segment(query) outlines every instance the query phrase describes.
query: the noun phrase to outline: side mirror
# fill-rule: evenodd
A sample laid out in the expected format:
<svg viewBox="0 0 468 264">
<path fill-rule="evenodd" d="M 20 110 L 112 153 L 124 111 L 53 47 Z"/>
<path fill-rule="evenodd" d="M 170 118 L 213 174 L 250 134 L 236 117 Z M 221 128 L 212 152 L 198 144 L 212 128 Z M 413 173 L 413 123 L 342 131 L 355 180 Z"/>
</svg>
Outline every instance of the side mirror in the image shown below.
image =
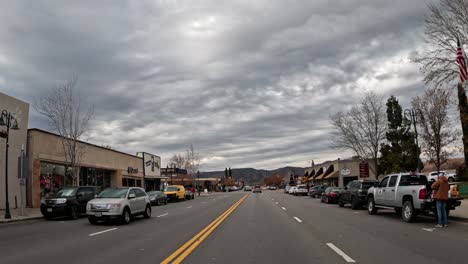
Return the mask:
<svg viewBox="0 0 468 264">
<path fill-rule="evenodd" d="M 374 187 L 378 188 L 380 186 L 379 182 L 375 182 L 374 185 Z"/>
<path fill-rule="evenodd" d="M 131 199 L 135 198 L 137 196 L 133 193 L 131 194 L 129 194 L 128 198 Z"/>
</svg>

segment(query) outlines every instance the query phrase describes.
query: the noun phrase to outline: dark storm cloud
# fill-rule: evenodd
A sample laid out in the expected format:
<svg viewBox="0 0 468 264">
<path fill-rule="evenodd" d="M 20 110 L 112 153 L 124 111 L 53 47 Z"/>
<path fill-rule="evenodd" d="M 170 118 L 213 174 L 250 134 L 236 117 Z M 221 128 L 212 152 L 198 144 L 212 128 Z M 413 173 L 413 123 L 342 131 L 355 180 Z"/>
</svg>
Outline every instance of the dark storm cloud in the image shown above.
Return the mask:
<svg viewBox="0 0 468 264">
<path fill-rule="evenodd" d="M 90 142 L 105 144 L 130 153 L 145 151 L 161 155 L 164 164 L 171 155 L 184 152 L 191 142 L 203 157 L 203 170 L 227 167 L 256 167 L 273 168 L 285 165 L 309 166 L 310 160 L 325 160 L 352 154 L 329 149 L 329 114 L 351 107 L 365 91 L 375 91 L 384 96 L 395 94 L 407 108 L 410 98 L 422 92 L 423 86 L 417 66 L 408 61 L 409 54 L 421 47 L 426 1 L 337 1 L 231 1 L 222 3 L 207 0 L 194 2 L 170 0 L 144 1 L 3 1 L 0 5 L 0 89 L 4 92 L 30 102 L 44 94 L 52 87 L 76 74 L 79 80 L 78 91 L 85 103 L 96 106 Z M 48 129 L 45 120 L 32 110 L 30 126 Z"/>
</svg>

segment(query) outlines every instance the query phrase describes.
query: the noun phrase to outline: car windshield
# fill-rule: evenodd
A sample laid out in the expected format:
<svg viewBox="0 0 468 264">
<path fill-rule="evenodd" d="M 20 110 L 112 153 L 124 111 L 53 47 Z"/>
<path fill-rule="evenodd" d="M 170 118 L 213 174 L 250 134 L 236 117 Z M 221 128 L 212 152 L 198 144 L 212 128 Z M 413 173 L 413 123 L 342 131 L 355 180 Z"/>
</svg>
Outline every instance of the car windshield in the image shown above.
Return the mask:
<svg viewBox="0 0 468 264">
<path fill-rule="evenodd" d="M 158 191 L 151 191 L 146 193 L 151 197 L 157 196 L 157 195 L 161 193 Z"/>
<path fill-rule="evenodd" d="M 167 186 L 165 189 L 166 192 L 171 192 L 176 191 L 179 189 L 175 186 Z"/>
<path fill-rule="evenodd" d="M 99 198 L 125 198 L 129 188 L 109 188 L 104 190 L 96 197 Z"/>
<path fill-rule="evenodd" d="M 362 182 L 362 189 L 368 189 L 374 186 L 374 182 Z"/>
<path fill-rule="evenodd" d="M 65 188 L 60 190 L 59 190 L 56 195 L 57 198 L 64 197 L 68 197 L 75 196 L 77 191 L 77 188 Z"/>
<path fill-rule="evenodd" d="M 425 175 L 421 175 L 421 174 L 419 175 L 402 175 L 400 181 L 399 186 L 403 186 L 422 185 L 426 185 L 427 183 L 427 179 Z"/>
</svg>

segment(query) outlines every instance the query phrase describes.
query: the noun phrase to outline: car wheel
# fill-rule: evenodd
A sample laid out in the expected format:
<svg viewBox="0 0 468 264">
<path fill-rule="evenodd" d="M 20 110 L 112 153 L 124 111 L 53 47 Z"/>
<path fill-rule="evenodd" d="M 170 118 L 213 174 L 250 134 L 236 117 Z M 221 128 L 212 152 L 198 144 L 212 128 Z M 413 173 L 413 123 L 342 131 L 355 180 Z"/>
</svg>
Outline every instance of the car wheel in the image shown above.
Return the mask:
<svg viewBox="0 0 468 264">
<path fill-rule="evenodd" d="M 131 219 L 131 214 L 129 209 L 127 208 L 125 208 L 122 214 L 122 220 L 121 218 L 123 224 L 127 224 L 126 225 L 130 223 Z"/>
<path fill-rule="evenodd" d="M 70 215 L 71 219 L 75 220 L 79 218 L 79 214 L 77 206 L 72 206 L 70 210 Z"/>
<path fill-rule="evenodd" d="M 454 182 L 454 178 L 453 177 L 449 177 L 448 180 L 449 184 L 450 183 Z"/>
<path fill-rule="evenodd" d="M 377 213 L 377 209 L 375 205 L 375 203 L 373 197 L 370 197 L 368 200 L 368 206 L 367 204 L 368 213 L 371 215 L 375 215 Z"/>
<path fill-rule="evenodd" d="M 93 216 L 88 216 L 88 220 L 90 224 L 95 225 L 98 223 L 95 217 Z"/>
<path fill-rule="evenodd" d="M 165 205 L 169 204 L 168 203 L 168 199 L 166 197 L 165 201 Z"/>
<path fill-rule="evenodd" d="M 413 221 L 415 216 L 415 210 L 411 201 L 407 201 L 405 202 L 404 202 L 402 210 L 402 218 L 405 222 L 409 222 L 408 223 Z"/>
<path fill-rule="evenodd" d="M 150 218 L 151 216 L 151 206 L 149 205 L 147 205 L 145 210 L 143 214 L 144 218 Z"/>
<path fill-rule="evenodd" d="M 338 199 L 338 203 L 339 207 L 344 207 L 344 203 L 342 198 L 341 195 Z"/>
<path fill-rule="evenodd" d="M 360 206 L 359 203 L 359 201 L 354 195 L 351 200 L 352 203 L 351 206 L 353 210 L 358 210 Z"/>
<path fill-rule="evenodd" d="M 157 206 L 160 206 L 161 205 L 161 201 L 158 199 L 156 203 Z"/>
</svg>

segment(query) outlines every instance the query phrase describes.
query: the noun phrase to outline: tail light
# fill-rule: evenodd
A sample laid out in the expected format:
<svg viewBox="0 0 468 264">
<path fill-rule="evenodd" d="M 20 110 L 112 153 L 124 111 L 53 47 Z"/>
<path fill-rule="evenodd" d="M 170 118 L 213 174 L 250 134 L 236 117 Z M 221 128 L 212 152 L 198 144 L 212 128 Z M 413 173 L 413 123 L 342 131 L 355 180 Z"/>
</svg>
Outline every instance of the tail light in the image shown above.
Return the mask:
<svg viewBox="0 0 468 264">
<path fill-rule="evenodd" d="M 426 199 L 426 189 L 424 188 L 422 189 L 420 189 L 419 192 L 419 199 L 422 200 Z"/>
<path fill-rule="evenodd" d="M 336 197 L 337 194 L 335 192 L 331 192 L 330 195 L 332 197 Z"/>
</svg>

